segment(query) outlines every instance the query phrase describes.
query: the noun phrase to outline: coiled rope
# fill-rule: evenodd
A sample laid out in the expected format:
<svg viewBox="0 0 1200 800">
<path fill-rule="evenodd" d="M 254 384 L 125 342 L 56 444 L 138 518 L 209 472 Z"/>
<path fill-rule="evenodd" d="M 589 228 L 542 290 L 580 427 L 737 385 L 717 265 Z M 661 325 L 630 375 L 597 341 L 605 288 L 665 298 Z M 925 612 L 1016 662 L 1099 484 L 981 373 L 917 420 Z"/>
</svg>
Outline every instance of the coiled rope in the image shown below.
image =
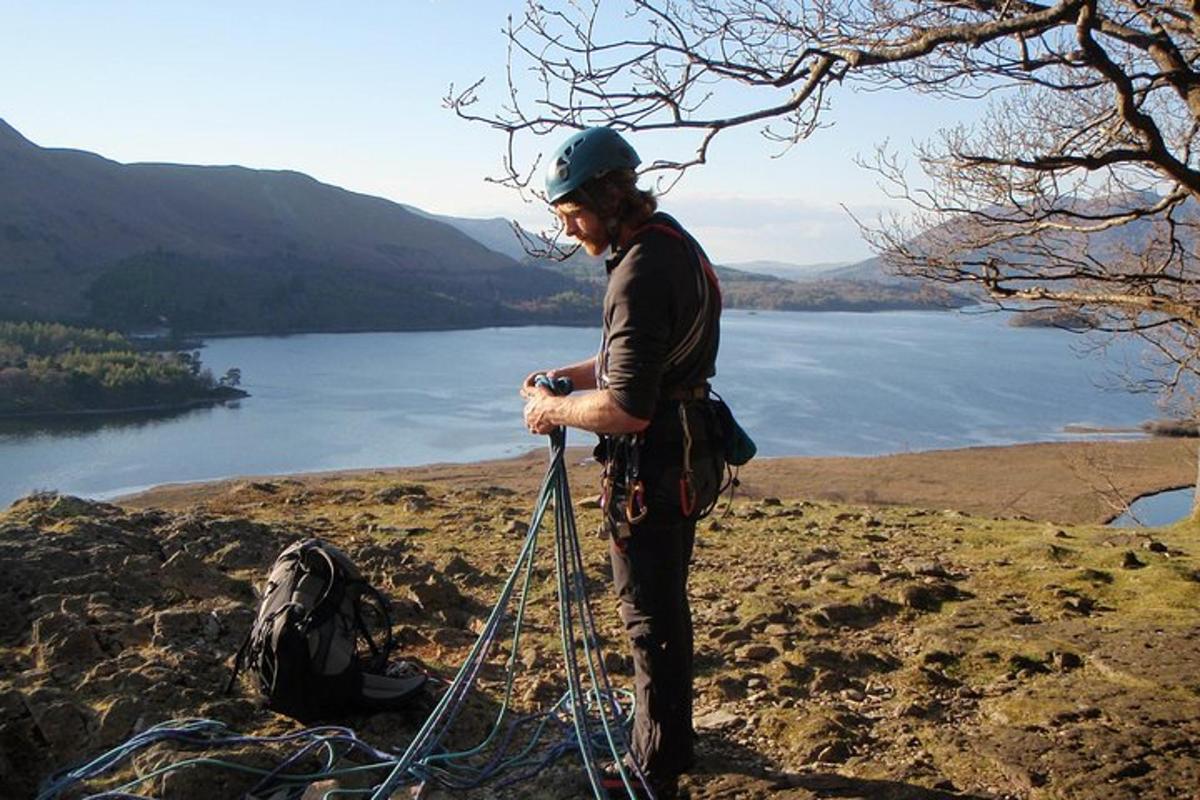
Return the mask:
<svg viewBox="0 0 1200 800">
<path fill-rule="evenodd" d="M 628 725 L 632 715 L 632 694 L 614 690 L 605 667 L 587 591 L 584 564 L 571 501 L 565 461 L 565 429 L 557 428 L 550 435 L 550 464 L 542 482 L 527 533 L 517 559 L 482 630 L 452 682 L 401 755 L 381 750 L 359 739 L 353 730 L 338 726 L 316 726 L 280 736 L 241 736 L 217 720 L 180 718 L 155 725 L 87 763 L 54 774 L 45 781 L 36 800 L 55 800 L 86 782 L 103 777 L 144 749 L 163 743 L 194 749 L 255 746 L 293 746 L 297 748 L 270 770 L 206 756 L 166 764 L 111 789 L 84 797 L 109 800 L 152 800 L 138 789 L 173 771 L 200 765 L 255 775 L 259 780 L 243 797 L 297 797 L 308 786 L 319 781 L 387 773 L 366 788 L 331 788 L 322 797 L 357 796 L 385 800 L 407 785 L 417 797 L 427 783 L 462 790 L 493 782 L 501 786 L 528 779 L 567 753 L 578 752 L 594 798 L 607 797 L 601 782 L 601 762 L 608 762 L 619 775 L 629 798 L 654 798 L 653 789 L 639 769 L 626 763 Z M 566 672 L 566 693 L 546 712 L 516 715 L 511 709 L 516 667 L 542 523 L 551 505 L 554 511 L 556 578 L 560 640 Z M 471 748 L 451 753 L 443 747 L 498 639 L 515 597 L 516 601 L 503 695 L 495 721 L 481 741 Z M 538 382 L 557 394 L 570 393 L 570 381 L 542 379 Z M 300 770 L 300 762 L 317 756 L 322 760 L 319 769 Z M 558 734 L 553 742 L 546 732 Z"/>
</svg>

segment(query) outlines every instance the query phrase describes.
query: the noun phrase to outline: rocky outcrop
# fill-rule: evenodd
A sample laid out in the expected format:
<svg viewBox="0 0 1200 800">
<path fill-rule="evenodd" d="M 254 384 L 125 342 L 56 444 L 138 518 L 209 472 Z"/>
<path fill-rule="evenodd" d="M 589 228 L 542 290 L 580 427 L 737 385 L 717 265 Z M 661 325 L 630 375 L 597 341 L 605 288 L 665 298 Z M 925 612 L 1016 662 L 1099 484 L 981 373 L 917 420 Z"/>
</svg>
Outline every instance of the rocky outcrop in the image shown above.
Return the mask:
<svg viewBox="0 0 1200 800">
<path fill-rule="evenodd" d="M 697 769 L 683 780 L 692 797 L 889 797 L 1035 800 L 1186 797 L 1200 781 L 1200 589 L 1200 545 L 1192 528 L 1166 529 L 1147 535 L 899 508 L 865 509 L 771 497 L 737 502 L 729 514 L 700 524 L 690 579 L 695 629 Z M 211 716 L 244 733 L 279 733 L 298 725 L 261 709 L 247 687 L 229 697 L 220 690 L 255 607 L 253 586 L 286 543 L 318 533 L 334 542 L 391 598 L 395 636 L 405 655 L 452 671 L 469 651 L 520 548 L 521 498 L 508 491 L 401 485 L 385 476 L 242 483 L 185 511 L 133 510 L 50 494 L 27 498 L 0 515 L 0 590 L 7 614 L 0 616 L 0 797 L 27 797 L 46 774 L 104 751 L 151 724 L 179 716 Z M 488 731 L 511 662 L 516 670 L 512 703 L 522 712 L 551 708 L 564 692 L 550 541 L 532 574 L 521 651 L 510 663 L 507 639 L 481 671 L 479 691 L 461 720 L 463 742 Z M 622 626 L 609 595 L 606 542 L 587 536 L 582 547 L 606 666 L 619 687 L 633 683 Z M 166 797 L 238 796 L 248 788 L 226 772 L 189 768 L 150 788 Z M 384 747 L 402 746 L 424 717 L 418 711 L 338 720 Z M 519 789 L 530 799 L 587 795 L 576 764 L 566 759 Z M 243 747 L 238 756 L 265 767 L 280 762 L 270 750 Z M 579 530 L 593 530 L 600 511 L 578 506 Z M 154 749 L 138 764 L 141 770 L 181 755 Z"/>
</svg>

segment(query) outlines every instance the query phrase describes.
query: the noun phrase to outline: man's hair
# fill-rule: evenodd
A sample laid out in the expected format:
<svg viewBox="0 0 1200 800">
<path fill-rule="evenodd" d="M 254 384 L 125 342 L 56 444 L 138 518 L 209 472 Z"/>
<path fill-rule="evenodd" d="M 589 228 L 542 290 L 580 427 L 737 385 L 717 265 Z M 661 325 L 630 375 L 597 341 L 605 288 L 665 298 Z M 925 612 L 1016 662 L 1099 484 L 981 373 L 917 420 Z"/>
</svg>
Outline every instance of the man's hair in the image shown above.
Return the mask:
<svg viewBox="0 0 1200 800">
<path fill-rule="evenodd" d="M 639 189 L 637 185 L 637 173 L 631 169 L 617 169 L 593 178 L 563 197 L 556 205 L 571 203 L 581 205 L 596 214 L 604 224 L 609 233 L 613 234 L 625 225 L 636 227 L 645 222 L 657 209 L 657 200 L 652 191 Z"/>
</svg>

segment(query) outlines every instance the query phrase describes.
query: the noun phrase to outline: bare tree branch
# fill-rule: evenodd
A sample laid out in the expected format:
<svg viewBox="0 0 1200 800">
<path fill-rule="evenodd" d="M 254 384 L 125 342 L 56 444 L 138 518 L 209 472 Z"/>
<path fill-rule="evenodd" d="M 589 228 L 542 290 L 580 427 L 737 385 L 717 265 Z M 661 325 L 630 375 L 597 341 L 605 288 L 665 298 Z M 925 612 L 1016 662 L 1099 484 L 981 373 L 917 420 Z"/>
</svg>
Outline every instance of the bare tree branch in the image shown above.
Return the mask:
<svg viewBox="0 0 1200 800">
<path fill-rule="evenodd" d="M 1174 395 L 1194 391 L 1200 372 L 1200 3 L 1195 0 L 915 0 L 624 0 L 546 0 L 531 3 L 507 28 L 511 57 L 503 106 L 483 108 L 480 81 L 447 96 L 446 103 L 459 116 L 500 130 L 509 140 L 496 181 L 536 195 L 529 169 L 518 158 L 539 136 L 592 125 L 609 125 L 623 131 L 691 131 L 683 150 L 645 166 L 664 190 L 708 160 L 710 145 L 725 131 L 750 125 L 783 150 L 798 145 L 833 116 L 841 91 L 916 91 L 983 105 L 976 123 L 939 132 L 914 152 L 923 177 L 918 186 L 905 166 L 882 150 L 871 164 L 889 195 L 907 201 L 912 214 L 860 227 L 894 271 L 934 282 L 972 287 L 979 298 L 1005 308 L 1058 308 L 1088 320 L 1091 329 L 1142 337 L 1162 368 L 1152 385 Z"/>
</svg>

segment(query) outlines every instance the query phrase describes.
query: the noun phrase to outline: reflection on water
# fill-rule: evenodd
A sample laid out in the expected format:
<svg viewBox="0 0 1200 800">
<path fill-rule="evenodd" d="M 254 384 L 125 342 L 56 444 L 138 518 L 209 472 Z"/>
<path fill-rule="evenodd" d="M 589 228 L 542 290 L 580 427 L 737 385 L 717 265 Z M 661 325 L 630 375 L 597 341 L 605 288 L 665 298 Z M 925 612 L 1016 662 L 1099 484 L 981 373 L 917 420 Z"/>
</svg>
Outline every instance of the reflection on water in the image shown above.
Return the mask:
<svg viewBox="0 0 1200 800">
<path fill-rule="evenodd" d="M 544 447 L 544 438 L 531 436 L 522 424 L 518 386 L 528 372 L 575 362 L 594 352 L 600 337 L 597 329 L 532 327 L 420 333 L 335 334 L 215 339 L 207 343 L 204 362 L 217 374 L 237 365 L 250 397 L 235 405 L 150 414 L 67 418 L 48 424 L 19 421 L 0 422 L 0 506 L 34 489 L 53 489 L 90 496 L 106 496 L 167 482 L 363 467 L 473 461 L 508 456 Z M 1071 346 L 1080 340 L 1057 330 L 1009 328 L 1003 317 L 934 312 L 839 313 L 726 312 L 716 384 L 764 455 L 858 455 L 1071 438 L 1063 426 L 1130 427 L 1156 415 L 1152 397 L 1101 391 L 1106 368 L 1099 359 L 1080 359 Z M 586 443 L 592 437 L 572 432 L 570 443 Z M 1116 347 L 1114 362 L 1132 355 Z"/>
<path fill-rule="evenodd" d="M 0 439 L 15 442 L 48 437 L 78 437 L 105 431 L 138 430 L 169 424 L 188 416 L 211 414 L 214 406 L 198 406 L 184 409 L 121 412 L 110 414 L 66 415 L 53 417 L 0 419 Z M 223 405 L 228 408 L 237 408 L 240 401 L 232 401 Z"/>
</svg>

